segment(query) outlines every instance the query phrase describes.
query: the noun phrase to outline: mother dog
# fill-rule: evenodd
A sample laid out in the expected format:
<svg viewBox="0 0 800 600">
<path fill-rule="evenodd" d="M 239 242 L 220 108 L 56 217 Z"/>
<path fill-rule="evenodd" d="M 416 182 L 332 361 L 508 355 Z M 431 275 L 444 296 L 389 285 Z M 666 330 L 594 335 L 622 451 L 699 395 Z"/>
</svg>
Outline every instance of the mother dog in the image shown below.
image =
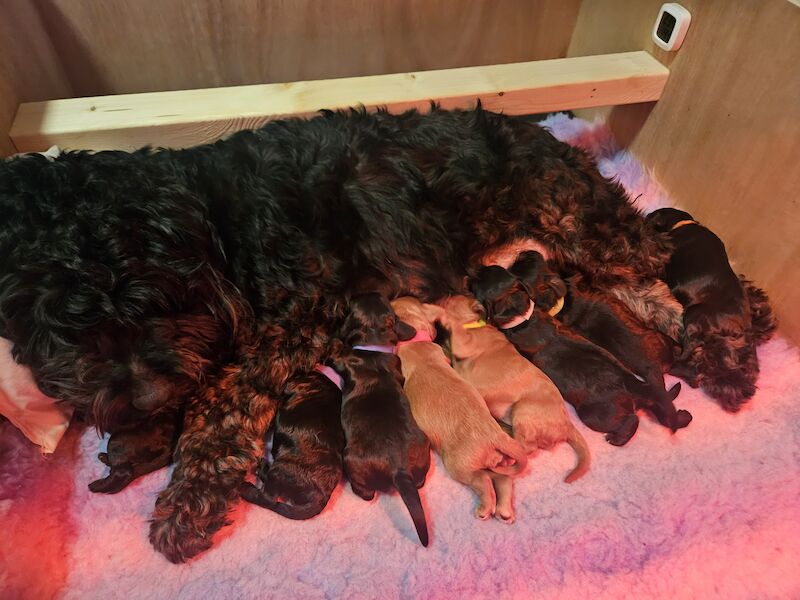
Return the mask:
<svg viewBox="0 0 800 600">
<path fill-rule="evenodd" d="M 460 290 L 463 278 L 486 252 L 528 237 L 541 241 L 556 264 L 581 273 L 597 287 L 649 285 L 658 275 L 670 250 L 666 235 L 654 231 L 629 204 L 621 187 L 603 178 L 583 152 L 559 142 L 531 121 L 481 111 L 447 111 L 434 108 L 428 113 L 327 112 L 316 118 L 275 121 L 259 130 L 238 133 L 227 140 L 191 149 L 63 154 L 53 161 L 34 154 L 0 162 L 0 336 L 13 340 L 15 359 L 31 368 L 42 390 L 75 406 L 102 430 L 111 431 L 185 402 L 187 424 L 177 446 L 172 481 L 158 498 L 150 532 L 151 543 L 171 561 L 180 562 L 211 546 L 213 533 L 223 525 L 239 484 L 261 456 L 264 434 L 275 413 L 277 396 L 294 370 L 308 370 L 323 357 L 351 293 L 368 290 L 415 295 L 426 301 Z"/>
</svg>

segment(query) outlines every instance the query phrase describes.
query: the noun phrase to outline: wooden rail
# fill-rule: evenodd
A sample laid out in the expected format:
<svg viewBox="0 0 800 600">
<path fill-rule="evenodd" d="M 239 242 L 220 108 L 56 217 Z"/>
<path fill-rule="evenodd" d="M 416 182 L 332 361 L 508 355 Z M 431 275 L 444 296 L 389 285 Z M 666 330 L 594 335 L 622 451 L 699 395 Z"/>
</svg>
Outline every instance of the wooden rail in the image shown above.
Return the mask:
<svg viewBox="0 0 800 600">
<path fill-rule="evenodd" d="M 513 114 L 532 114 L 563 110 L 656 101 L 660 96 L 669 74 L 668 69 L 644 51 L 519 63 L 337 79 L 68 99 L 24 104 L 19 107 L 10 136 L 19 152 L 40 151 L 54 145 L 69 149 L 131 149 L 147 145 L 167 147 L 186 147 L 212 141 L 234 131 L 258 127 L 272 119 L 289 116 L 308 116 L 323 108 L 337 109 L 360 105 L 370 108 L 385 106 L 394 112 L 425 106 L 433 99 L 446 108 L 472 107 L 479 98 L 486 109 Z"/>
</svg>

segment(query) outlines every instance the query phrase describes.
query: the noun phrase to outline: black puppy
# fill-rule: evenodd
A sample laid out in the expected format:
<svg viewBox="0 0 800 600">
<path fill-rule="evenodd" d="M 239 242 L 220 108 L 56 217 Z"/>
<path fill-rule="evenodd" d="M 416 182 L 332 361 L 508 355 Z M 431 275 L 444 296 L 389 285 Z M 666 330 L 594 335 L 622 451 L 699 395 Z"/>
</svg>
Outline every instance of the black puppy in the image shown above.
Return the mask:
<svg viewBox="0 0 800 600">
<path fill-rule="evenodd" d="M 248 501 L 269 509 L 287 518 L 300 520 L 314 517 L 324 509 L 342 476 L 342 454 L 345 441 L 340 419 L 342 398 L 340 377 L 328 367 L 292 379 L 287 386 L 287 399 L 276 415 L 272 452 L 274 460 L 271 466 L 262 461 L 258 476 L 263 485 L 261 490 L 246 481 L 240 488 L 241 496 Z"/>
<path fill-rule="evenodd" d="M 673 361 L 673 345 L 667 336 L 639 324 L 626 308 L 617 301 L 579 289 L 577 276 L 565 281 L 549 268 L 541 254 L 535 251 L 528 251 L 520 254 L 508 271 L 519 279 L 538 308 L 550 314 L 574 332 L 608 351 L 631 371 L 641 377 L 652 386 L 663 391 L 650 407 L 658 422 L 674 431 L 688 425 L 692 417 L 686 410 L 676 411 L 671 396 L 680 392 L 680 383 L 666 393 L 663 374 Z"/>
<path fill-rule="evenodd" d="M 98 454 L 98 460 L 111 468 L 108 475 L 89 484 L 90 492 L 111 494 L 118 493 L 137 478 L 171 464 L 177 440 L 181 432 L 182 411 L 168 410 L 150 415 L 134 427 L 113 432 L 108 440 L 106 452 Z"/>
<path fill-rule="evenodd" d="M 689 213 L 671 208 L 664 208 L 651 213 L 647 218 L 658 230 L 670 233 L 674 246 L 673 252 L 665 270 L 664 279 L 675 297 L 684 307 L 684 336 L 682 342 L 682 350 L 670 372 L 701 388 L 719 401 L 724 410 L 736 412 L 745 401 L 754 395 L 759 368 L 755 347 L 759 337 L 751 331 L 753 324 L 749 299 L 752 296 L 731 268 L 724 244 L 712 231 L 697 223 Z"/>
<path fill-rule="evenodd" d="M 573 405 L 582 421 L 594 430 L 606 433 L 606 440 L 613 445 L 625 445 L 638 429 L 637 408 L 649 408 L 662 403 L 661 396 L 666 395 L 670 402 L 678 392 L 674 389 L 667 393 L 641 380 L 610 353 L 570 330 L 548 314 L 534 309 L 530 318 L 512 327 L 508 326 L 528 312 L 531 300 L 523 284 L 507 270 L 499 266 L 481 267 L 470 283 L 473 294 L 486 306 L 488 321 L 502 330 L 518 351 L 550 377 L 566 400 Z"/>
<path fill-rule="evenodd" d="M 349 306 L 350 311 L 342 328 L 343 351 L 334 361 L 344 380 L 341 421 L 345 434 L 344 469 L 354 493 L 366 500 L 372 500 L 376 491 L 386 492 L 396 487 L 410 513 L 422 545 L 428 546 L 427 524 L 417 488 L 423 485 L 430 463 L 430 443 L 412 416 L 409 403 L 403 391 L 404 382 L 399 359 L 392 351 L 396 343 L 413 338 L 416 331 L 397 317 L 386 299 L 378 294 L 365 294 L 352 299 Z"/>
</svg>

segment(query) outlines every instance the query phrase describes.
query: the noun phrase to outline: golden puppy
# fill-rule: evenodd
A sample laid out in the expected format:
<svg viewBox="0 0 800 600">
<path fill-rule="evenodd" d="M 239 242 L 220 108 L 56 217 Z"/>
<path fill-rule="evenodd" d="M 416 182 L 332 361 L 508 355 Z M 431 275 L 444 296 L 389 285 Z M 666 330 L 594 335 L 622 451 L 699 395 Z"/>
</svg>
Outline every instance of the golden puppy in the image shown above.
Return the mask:
<svg viewBox="0 0 800 600">
<path fill-rule="evenodd" d="M 397 350 L 405 380 L 404 391 L 410 402 L 413 417 L 442 458 L 445 467 L 451 477 L 473 489 L 478 495 L 480 502 L 475 514 L 481 520 L 495 515 L 509 524 L 514 521 L 512 476 L 523 470 L 527 462 L 526 452 L 522 445 L 507 435 L 491 415 L 481 395 L 455 372 L 439 346 L 432 341 L 436 331 L 423 304 L 413 297 L 403 297 L 392 302 L 392 307 L 399 318 L 417 330 L 417 335 L 412 340 L 399 343 Z M 436 313 L 440 312 L 438 307 L 429 307 Z"/>
<path fill-rule="evenodd" d="M 443 302 L 437 319 L 451 332 L 451 348 L 456 372 L 479 391 L 493 416 L 511 425 L 514 438 L 520 441 L 529 452 L 551 448 L 565 440 L 572 447 L 578 458 L 577 466 L 564 478 L 569 484 L 588 472 L 591 458 L 585 440 L 569 419 L 562 396 L 555 385 L 544 373 L 518 353 L 502 332 L 480 320 L 483 309 L 475 299 L 464 296 L 453 296 Z"/>
</svg>

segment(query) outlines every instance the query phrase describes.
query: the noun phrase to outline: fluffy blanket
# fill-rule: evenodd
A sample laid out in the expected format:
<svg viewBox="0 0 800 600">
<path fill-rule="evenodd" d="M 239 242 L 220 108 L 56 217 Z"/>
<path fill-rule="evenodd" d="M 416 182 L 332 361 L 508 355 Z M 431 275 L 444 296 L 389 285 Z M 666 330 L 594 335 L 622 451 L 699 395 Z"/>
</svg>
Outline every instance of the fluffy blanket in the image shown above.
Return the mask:
<svg viewBox="0 0 800 600">
<path fill-rule="evenodd" d="M 694 422 L 675 436 L 645 417 L 631 444 L 619 449 L 606 444 L 601 435 L 582 428 L 593 453 L 592 471 L 571 486 L 561 481 L 574 459 L 568 447 L 538 456 L 516 487 L 518 521 L 510 526 L 495 520 L 481 523 L 471 515 L 476 502 L 471 492 L 449 479 L 437 459 L 422 494 L 432 531 L 430 548 L 420 547 L 405 509 L 397 496 L 381 496 L 371 503 L 363 502 L 342 484 L 321 516 L 307 522 L 291 522 L 258 507 L 242 506 L 233 514 L 234 524 L 221 532 L 213 549 L 185 565 L 172 565 L 148 546 L 147 523 L 156 494 L 169 480 L 165 470 L 138 481 L 116 496 L 91 495 L 85 485 L 105 472 L 95 456 L 103 443 L 93 431 L 70 431 L 53 457 L 45 458 L 8 423 L 0 423 L 0 598 L 18 599 L 73 598 L 317 598 L 486 597 L 509 598 L 799 598 L 800 592 L 800 359 L 797 350 L 779 338 L 759 349 L 762 371 L 758 393 L 740 414 L 727 414 L 699 391 L 685 387 L 676 404 L 693 412 Z M 604 175 L 618 177 L 643 209 L 669 205 L 669 200 L 632 157 L 613 148 L 603 127 L 557 115 L 544 123 L 559 137 L 594 151 Z"/>
</svg>

